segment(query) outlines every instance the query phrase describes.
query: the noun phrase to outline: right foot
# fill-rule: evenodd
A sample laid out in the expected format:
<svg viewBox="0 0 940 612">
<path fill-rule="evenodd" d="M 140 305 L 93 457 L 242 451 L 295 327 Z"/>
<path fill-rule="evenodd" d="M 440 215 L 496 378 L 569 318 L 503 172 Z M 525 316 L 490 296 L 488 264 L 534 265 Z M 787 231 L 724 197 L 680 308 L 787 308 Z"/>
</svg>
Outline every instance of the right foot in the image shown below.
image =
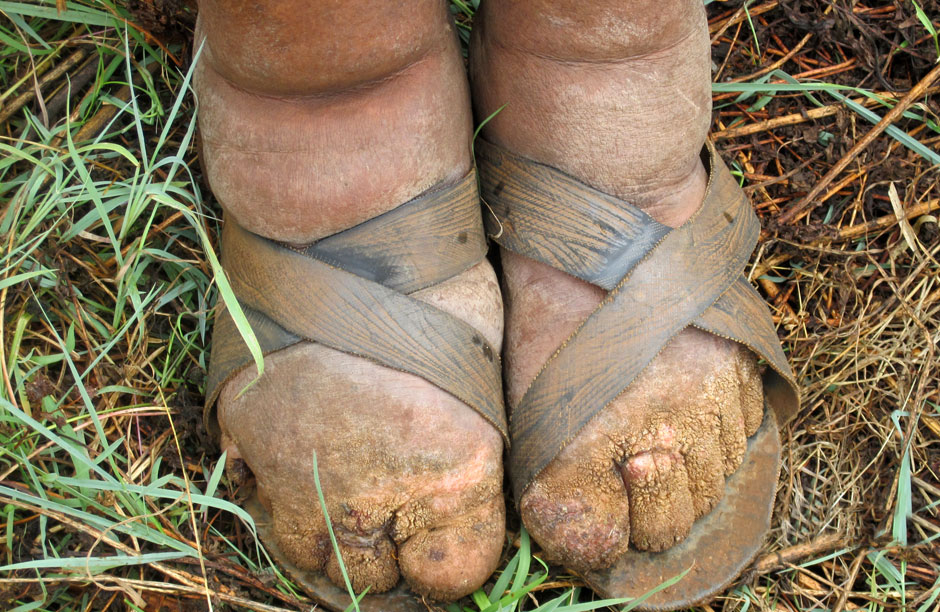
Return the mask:
<svg viewBox="0 0 940 612">
<path fill-rule="evenodd" d="M 197 72 L 203 156 L 208 178 L 228 217 L 254 232 L 284 243 L 307 244 L 383 213 L 435 186 L 452 183 L 469 172 L 470 115 L 466 82 L 455 36 L 442 2 L 430 0 L 379 13 L 363 2 L 312 3 L 288 0 L 246 3 L 203 0 L 200 9 L 200 30 L 208 38 Z M 419 378 L 318 344 L 301 343 L 265 357 L 265 375 L 241 397 L 237 394 L 255 376 L 253 367 L 230 380 L 220 395 L 217 413 L 229 459 L 242 458 L 255 474 L 260 500 L 272 515 L 277 544 L 298 568 L 325 572 L 339 587 L 343 583 L 314 488 L 312 456 L 317 453 L 320 480 L 344 562 L 355 590 L 376 593 L 392 588 L 402 577 L 414 591 L 437 599 L 452 600 L 476 590 L 496 568 L 504 539 L 501 436 L 487 421 L 448 393 Z M 502 314 L 498 283 L 486 260 L 450 280 L 411 295 L 474 325 L 495 348 L 502 344 Z"/>
<path fill-rule="evenodd" d="M 557 0 L 506 0 L 486 3 L 477 17 L 471 54 L 471 74 L 478 117 L 486 117 L 505 104 L 483 132 L 485 138 L 513 152 L 561 170 L 587 184 L 636 205 L 664 224 L 677 228 L 701 205 L 707 180 L 700 156 L 710 116 L 708 36 L 701 0 L 602 0 L 588 4 Z M 689 327 L 674 338 L 624 393 L 598 413 L 533 481 L 519 500 L 523 523 L 551 558 L 582 572 L 605 568 L 630 548 L 661 552 L 687 537 L 694 520 L 711 510 L 723 494 L 725 478 L 741 464 L 747 441 L 762 421 L 762 392 L 755 357 L 740 345 Z M 510 410 L 514 409 L 547 360 L 598 306 L 607 292 L 546 265 L 504 250 L 502 257 L 504 293 L 507 307 L 506 382 Z"/>
</svg>

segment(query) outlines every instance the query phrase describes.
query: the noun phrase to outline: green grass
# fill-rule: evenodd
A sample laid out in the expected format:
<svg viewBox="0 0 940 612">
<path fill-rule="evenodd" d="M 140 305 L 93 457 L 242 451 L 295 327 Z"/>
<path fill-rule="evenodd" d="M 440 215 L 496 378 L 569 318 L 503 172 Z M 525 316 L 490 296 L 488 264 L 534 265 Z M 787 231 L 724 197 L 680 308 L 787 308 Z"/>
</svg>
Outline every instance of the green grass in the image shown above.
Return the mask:
<svg viewBox="0 0 940 612">
<path fill-rule="evenodd" d="M 940 39 L 938 39 L 938 32 L 936 26 L 932 23 L 931 19 L 916 0 L 910 0 L 913 6 L 918 20 L 932 38 L 938 62 L 940 62 Z"/>
<path fill-rule="evenodd" d="M 50 609 L 73 600 L 67 585 L 93 579 L 113 584 L 118 574 L 146 583 L 171 578 L 182 591 L 201 591 L 198 584 L 166 564 L 188 557 L 201 562 L 190 576 L 204 574 L 202 534 L 216 536 L 208 518 L 224 513 L 251 527 L 251 518 L 235 504 L 218 496 L 224 463 L 205 461 L 199 472 L 167 468 L 167 456 L 183 464 L 182 440 L 173 424 L 184 389 L 198 402 L 214 301 L 227 291 L 209 236 L 216 233 L 216 211 L 207 210 L 192 170 L 194 123 L 188 73 L 183 73 L 136 31 L 117 19 L 123 9 L 107 3 L 71 3 L 61 14 L 53 7 L 3 1 L 0 9 L 8 19 L 0 35 L 13 49 L 41 66 L 42 56 L 57 54 L 57 47 L 44 43 L 42 36 L 71 30 L 72 37 L 100 40 L 90 53 L 97 79 L 86 95 L 71 98 L 63 113 L 72 118 L 49 125 L 25 110 L 9 126 L 29 138 L 5 137 L 0 143 L 0 193 L 7 202 L 2 217 L 2 307 L 5 323 L 4 387 L 0 399 L 0 458 L 4 483 L 0 488 L 6 524 L 6 576 L 38 581 L 42 597 L 33 588 L 19 604 L 32 609 Z M 256 549 L 253 557 L 242 556 L 242 562 L 254 571 L 272 571 L 270 561 Z M 91 138 L 78 141 L 83 127 L 109 114 L 108 107 L 116 111 Z M 157 447 L 151 445 L 154 432 L 164 426 L 169 433 Z M 24 68 L 7 62 L 4 80 Z M 120 100 L 113 93 L 130 84 L 132 94 Z M 126 588 L 128 605 L 142 605 Z"/>
<path fill-rule="evenodd" d="M 883 117 L 848 98 L 843 92 L 852 92 L 875 101 L 887 109 L 893 108 L 896 100 L 892 101 L 867 89 L 851 86 L 820 82 L 799 82 L 790 75 L 781 70 L 775 70 L 751 83 L 714 83 L 711 90 L 716 93 L 741 93 L 728 105 L 744 103 L 757 94 L 761 97 L 747 109 L 751 112 L 759 110 L 776 95 L 793 92 L 803 94 L 812 105 L 819 107 L 824 105 L 813 94 L 828 94 L 844 104 L 848 108 L 870 123 L 877 124 Z M 940 164 L 940 154 L 936 150 L 925 145 L 895 125 L 891 125 L 885 130 L 887 134 L 934 165 Z M 915 110 L 908 110 L 901 115 L 905 118 L 917 120 L 934 132 L 940 135 L 940 125 L 926 113 Z"/>
</svg>

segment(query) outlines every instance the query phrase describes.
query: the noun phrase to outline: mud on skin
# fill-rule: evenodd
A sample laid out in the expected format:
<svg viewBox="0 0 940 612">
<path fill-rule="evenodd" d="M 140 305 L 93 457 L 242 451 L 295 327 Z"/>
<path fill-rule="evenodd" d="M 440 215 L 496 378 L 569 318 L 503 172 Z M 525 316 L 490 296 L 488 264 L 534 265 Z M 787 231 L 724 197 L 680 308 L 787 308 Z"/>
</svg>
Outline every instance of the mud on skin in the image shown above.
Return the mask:
<svg viewBox="0 0 940 612">
<path fill-rule="evenodd" d="M 261 236 L 304 245 L 385 212 L 435 186 L 453 182 L 469 172 L 471 124 L 468 87 L 455 35 L 444 2 L 422 0 L 376 12 L 362 0 L 336 2 L 205 0 L 200 3 L 199 35 L 208 40 L 196 76 L 204 163 L 211 186 L 229 218 Z M 475 590 L 495 570 L 505 538 L 505 505 L 502 495 L 502 441 L 498 432 L 473 410 L 426 381 L 320 345 L 300 344 L 266 357 L 265 376 L 243 396 L 235 397 L 254 374 L 244 370 L 221 393 L 218 412 L 227 456 L 244 460 L 256 476 L 259 498 L 272 515 L 279 547 L 301 568 L 322 571 L 342 586 L 312 477 L 312 454 L 317 452 L 322 487 L 354 590 L 380 593 L 404 579 L 416 593 L 450 601 Z M 473 324 L 497 350 L 501 346 L 503 317 L 498 284 L 491 266 L 486 261 L 445 282 L 412 295 Z M 326 31 L 310 34 L 316 24 L 330 24 Z"/>
<path fill-rule="evenodd" d="M 474 23 L 470 68 L 475 112 L 480 119 L 507 105 L 484 129 L 483 137 L 517 153 L 562 170 L 592 186 L 639 206 L 660 222 L 675 227 L 690 217 L 703 201 L 707 178 L 699 156 L 710 120 L 710 76 L 709 41 L 703 5 L 695 0 L 598 1 L 587 4 L 561 0 L 509 0 L 484 4 Z M 725 478 L 741 464 L 747 438 L 757 430 L 762 418 L 762 388 L 754 355 L 735 344 L 690 327 L 673 339 L 628 390 L 598 414 L 533 482 L 520 501 L 523 522 L 551 559 L 581 571 L 606 568 L 630 547 L 659 552 L 686 538 L 694 520 L 708 512 L 723 495 Z M 503 251 L 503 294 L 507 309 L 505 367 L 510 411 L 517 404 L 545 361 L 598 305 L 606 292 L 523 256 Z"/>
<path fill-rule="evenodd" d="M 248 229 L 277 240 L 303 245 L 380 214 L 440 183 L 452 182 L 469 171 L 470 115 L 463 69 L 444 2 L 424 0 L 377 14 L 361 0 L 338 2 L 203 0 L 199 30 L 208 40 L 197 75 L 204 158 L 209 180 L 227 215 Z M 244 371 L 222 393 L 218 412 L 229 456 L 243 458 L 255 473 L 261 499 L 273 514 L 278 542 L 298 566 L 319 569 L 339 580 L 312 481 L 312 450 L 317 449 L 323 487 L 355 589 L 385 590 L 401 577 L 419 593 L 449 600 L 473 591 L 495 568 L 504 539 L 501 445 L 497 432 L 467 407 L 423 380 L 309 343 L 268 356 L 265 378 L 238 399 L 234 396 L 253 376 Z M 641 206 L 662 222 L 677 226 L 701 204 L 706 178 L 698 157 L 710 113 L 708 43 L 701 3 L 694 0 L 577 3 L 569 1 L 507 0 L 485 4 L 476 22 L 471 62 L 477 111 L 482 118 L 509 102 L 484 133 L 488 139 Z M 754 358 L 734 345 L 692 329 L 674 340 L 633 386 L 586 427 L 529 488 L 521 503 L 524 522 L 552 558 L 581 570 L 611 563 L 629 545 L 659 551 L 685 536 L 694 518 L 709 510 L 722 493 L 725 476 L 739 465 L 746 438 L 760 423 L 760 383 Z M 510 404 L 515 405 L 543 362 L 604 297 L 601 291 L 529 260 L 503 253 L 503 285 L 507 302 L 506 381 Z M 503 337 L 500 295 L 492 269 L 485 263 L 419 296 L 476 326 L 496 347 Z M 321 37 L 299 32 L 300 24 L 334 23 Z"/>
</svg>

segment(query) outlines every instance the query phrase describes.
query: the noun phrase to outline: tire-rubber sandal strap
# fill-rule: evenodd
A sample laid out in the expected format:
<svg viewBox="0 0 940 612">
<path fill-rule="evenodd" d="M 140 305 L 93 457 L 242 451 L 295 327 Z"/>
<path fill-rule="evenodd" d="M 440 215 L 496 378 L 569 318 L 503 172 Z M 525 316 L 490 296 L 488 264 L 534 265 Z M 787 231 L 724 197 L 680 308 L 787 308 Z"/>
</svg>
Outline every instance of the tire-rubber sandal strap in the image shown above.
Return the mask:
<svg viewBox="0 0 940 612">
<path fill-rule="evenodd" d="M 305 248 L 301 252 L 404 293 L 408 293 L 444 281 L 481 261 L 486 252 L 486 242 L 482 232 L 475 172 L 470 171 L 463 179 L 452 185 L 430 190 L 394 209 L 358 225 L 320 240 Z M 221 301 L 216 317 L 208 375 L 205 419 L 207 426 L 212 425 L 211 409 L 224 382 L 242 368 L 253 364 L 253 359 Z M 265 355 L 304 340 L 275 324 L 261 313 L 244 308 L 247 318 Z M 408 242 L 416 235 L 421 237 L 408 249 Z"/>
<path fill-rule="evenodd" d="M 797 389 L 762 301 L 740 276 L 760 232 L 758 222 L 741 190 L 715 152 L 709 147 L 709 186 L 702 206 L 689 221 L 673 231 L 634 206 L 590 187 L 553 168 L 522 158 L 492 144 L 476 141 L 482 196 L 494 218 L 487 218 L 487 231 L 500 245 L 609 290 L 608 296 L 546 363 L 511 414 L 512 447 L 509 466 L 517 504 L 526 487 L 598 412 L 623 392 L 671 338 L 690 324 L 749 346 L 771 365 L 767 400 L 783 420 L 796 411 Z M 741 314 L 755 315 L 755 321 L 741 320 Z"/>
<path fill-rule="evenodd" d="M 502 247 L 540 262 L 609 291 L 617 285 L 626 273 L 671 230 L 639 209 L 589 186 L 558 170 L 517 155 L 478 138 L 474 146 L 480 175 L 481 196 L 491 215 L 484 212 L 484 221 L 488 235 Z"/>
<path fill-rule="evenodd" d="M 439 283 L 481 262 L 486 250 L 473 172 L 451 187 L 429 192 L 381 216 L 324 239 L 305 249 L 293 250 L 243 229 L 230 220 L 224 226 L 222 238 L 222 265 L 265 355 L 302 341 L 314 341 L 426 379 L 466 403 L 499 430 L 508 445 L 499 357 L 480 332 L 460 319 L 405 294 Z M 254 363 L 229 316 L 223 310 L 218 319 L 213 344 L 207 394 L 207 419 L 222 386 L 238 371 Z"/>
</svg>

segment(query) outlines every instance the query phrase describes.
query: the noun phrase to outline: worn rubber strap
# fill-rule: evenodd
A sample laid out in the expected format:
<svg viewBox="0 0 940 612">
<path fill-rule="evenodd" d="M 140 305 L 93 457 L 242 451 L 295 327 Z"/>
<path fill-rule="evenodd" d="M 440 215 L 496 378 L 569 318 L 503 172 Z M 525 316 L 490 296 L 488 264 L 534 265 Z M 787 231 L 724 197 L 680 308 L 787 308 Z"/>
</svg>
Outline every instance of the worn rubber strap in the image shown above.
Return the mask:
<svg viewBox="0 0 940 612">
<path fill-rule="evenodd" d="M 305 250 L 306 254 L 346 271 L 406 294 L 437 284 L 462 272 L 483 260 L 487 250 L 486 238 L 482 229 L 476 173 L 472 171 L 457 183 L 449 187 L 432 190 L 377 217 L 316 242 Z"/>
<path fill-rule="evenodd" d="M 484 218 L 488 233 L 504 248 L 541 262 L 609 291 L 672 229 L 655 220 L 642 210 L 591 187 L 558 170 L 522 157 L 485 141 L 477 141 L 475 148 L 481 166 L 481 192 L 492 213 Z M 797 387 L 779 342 L 765 302 L 742 276 L 717 302 L 692 323 L 696 327 L 746 345 L 768 362 L 772 370 L 765 375 L 765 387 L 772 389 Z M 797 402 L 788 392 L 769 394 L 769 401 L 781 423 L 792 418 Z M 715 157 L 716 175 L 728 172 L 719 158 Z M 711 148 L 705 161 L 711 168 Z M 729 185 L 725 189 L 730 192 L 735 189 Z"/>
<path fill-rule="evenodd" d="M 502 247 L 540 262 L 610 291 L 670 230 L 641 210 L 593 188 L 551 167 L 531 161 L 478 138 L 475 145 L 480 176 L 481 196 L 492 214 L 483 215 L 487 233 Z"/>
<path fill-rule="evenodd" d="M 477 142 L 482 195 L 495 219 L 487 219 L 488 232 L 502 246 L 609 290 L 607 297 L 545 364 L 511 414 L 512 447 L 509 467 L 517 504 L 528 485 L 597 413 L 622 393 L 677 333 L 690 324 L 748 346 L 771 364 L 767 400 L 784 420 L 795 411 L 798 400 L 795 383 L 781 351 L 765 306 L 740 275 L 758 237 L 759 224 L 742 191 L 714 151 L 710 148 L 710 178 L 703 205 L 688 222 L 675 229 L 663 226 L 635 207 L 585 185 L 557 170 L 512 154 L 495 145 Z"/>
<path fill-rule="evenodd" d="M 385 214 L 297 252 L 251 233 L 229 220 L 222 231 L 222 265 L 265 354 L 302 341 L 311 341 L 374 360 L 384 366 L 418 375 L 462 400 L 496 427 L 508 442 L 498 355 L 478 330 L 451 315 L 405 294 L 441 282 L 481 262 L 486 250 L 476 193 L 475 176 L 471 174 L 453 187 L 428 194 Z M 211 409 L 224 383 L 253 361 L 227 313 L 221 312 L 216 324 L 207 396 L 207 411 Z M 336 266 L 346 266 L 365 277 Z"/>
<path fill-rule="evenodd" d="M 303 250 L 305 254 L 403 293 L 407 293 L 439 283 L 460 273 L 482 260 L 486 252 L 486 240 L 481 229 L 476 173 L 472 171 L 455 184 L 430 190 L 394 209 L 358 225 L 318 241 Z M 220 307 L 216 319 L 207 385 L 205 422 L 208 428 L 213 426 L 212 409 L 222 386 L 234 374 L 253 363 L 253 359 L 224 307 Z M 261 313 L 247 310 L 246 315 L 265 355 L 302 341 L 301 337 L 273 323 Z M 413 248 L 408 248 L 409 240 L 413 241 Z"/>
</svg>

